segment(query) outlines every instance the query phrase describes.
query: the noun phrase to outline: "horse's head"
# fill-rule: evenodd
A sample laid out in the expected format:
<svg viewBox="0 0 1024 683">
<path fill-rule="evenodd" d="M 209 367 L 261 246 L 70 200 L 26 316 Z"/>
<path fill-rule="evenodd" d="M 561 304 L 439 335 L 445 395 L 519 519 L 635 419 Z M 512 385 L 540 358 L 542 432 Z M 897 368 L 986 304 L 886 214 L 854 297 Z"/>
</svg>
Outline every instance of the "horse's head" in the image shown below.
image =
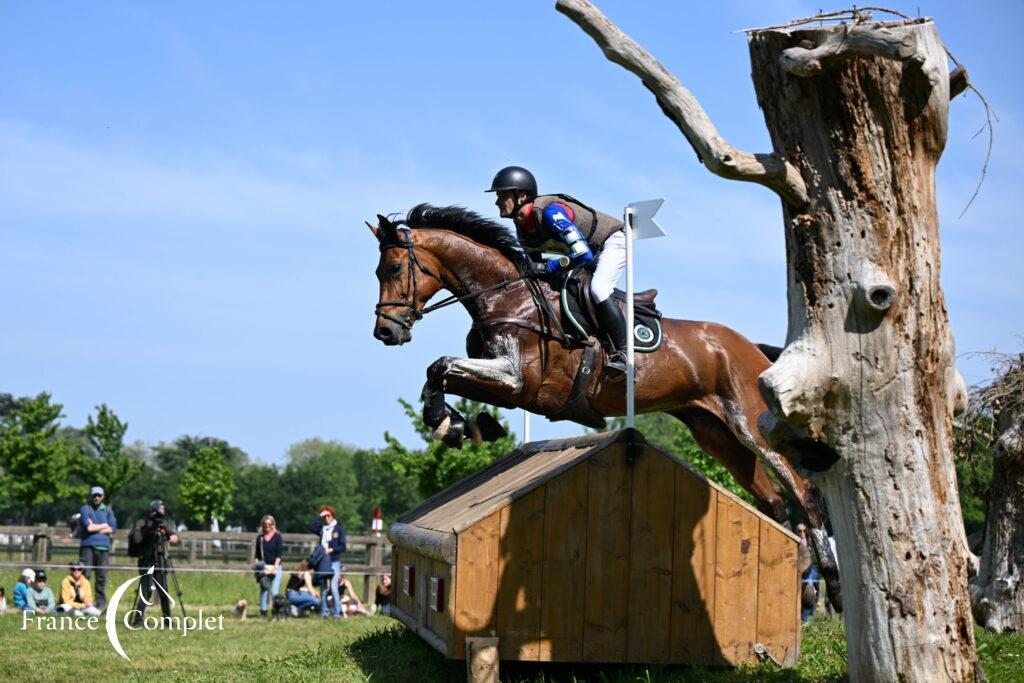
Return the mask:
<svg viewBox="0 0 1024 683">
<path fill-rule="evenodd" d="M 437 260 L 421 245 L 417 246 L 414 231 L 400 223 L 393 223 L 378 213 L 378 227 L 369 226 L 380 244 L 380 257 L 376 273 L 380 285 L 379 300 L 376 306 L 376 317 L 374 336 L 387 345 L 397 345 L 411 341 L 411 326 L 421 317 L 421 313 L 429 299 L 445 286 L 438 274 Z"/>
</svg>

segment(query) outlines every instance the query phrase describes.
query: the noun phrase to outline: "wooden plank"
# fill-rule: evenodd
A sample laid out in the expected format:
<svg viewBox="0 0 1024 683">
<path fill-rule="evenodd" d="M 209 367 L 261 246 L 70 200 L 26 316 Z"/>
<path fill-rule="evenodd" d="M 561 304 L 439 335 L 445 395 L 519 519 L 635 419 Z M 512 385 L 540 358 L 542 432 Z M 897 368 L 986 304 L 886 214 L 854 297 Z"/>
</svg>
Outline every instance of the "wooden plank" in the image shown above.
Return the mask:
<svg viewBox="0 0 1024 683">
<path fill-rule="evenodd" d="M 738 665 L 757 662 L 753 649 L 757 634 L 757 606 L 759 539 L 760 520 L 741 504 L 723 496 L 719 496 L 717 514 L 716 569 L 714 621 L 718 649 L 716 664 Z"/>
<path fill-rule="evenodd" d="M 632 475 L 632 504 L 630 518 L 630 562 L 627 658 L 630 662 L 668 662 L 670 649 L 670 617 L 672 586 L 673 552 L 674 482 L 676 466 L 661 453 L 652 448 L 645 448 L 636 460 Z"/>
<path fill-rule="evenodd" d="M 682 466 L 675 470 L 674 551 L 671 615 L 671 633 L 670 660 L 674 663 L 711 665 L 715 659 L 713 655 L 715 645 L 714 628 L 716 525 L 718 492 Z"/>
<path fill-rule="evenodd" d="M 632 469 L 627 465 L 624 445 L 616 444 L 589 458 L 588 513 L 584 631 L 582 660 L 593 662 L 625 662 L 627 640 L 629 589 L 629 537 Z"/>
<path fill-rule="evenodd" d="M 497 605 L 497 632 L 499 640 L 499 654 L 503 660 L 537 661 L 540 632 L 540 611 L 543 587 L 542 564 L 544 541 L 545 487 L 542 486 L 500 510 L 500 551 L 498 600 Z"/>
<path fill-rule="evenodd" d="M 394 591 L 395 603 L 400 609 L 408 615 L 410 611 L 410 602 L 404 591 L 403 578 L 403 568 L 406 562 L 406 550 L 397 546 L 393 549 L 392 558 L 393 566 L 392 583 Z"/>
<path fill-rule="evenodd" d="M 585 597 L 587 536 L 588 464 L 580 463 L 546 485 L 543 567 L 543 590 L 541 610 L 541 635 L 538 657 L 541 661 L 579 662 L 582 657 L 583 621 Z"/>
<path fill-rule="evenodd" d="M 798 637 L 800 628 L 799 611 L 799 594 L 800 582 L 797 569 L 797 544 L 770 525 L 760 522 L 758 588 L 757 641 L 763 644 L 778 661 L 790 664 L 795 663 L 798 656 Z"/>
<path fill-rule="evenodd" d="M 454 639 L 457 660 L 465 657 L 464 643 L 466 635 L 494 635 L 495 621 L 495 603 L 497 596 L 499 557 L 499 531 L 500 511 L 493 513 L 459 534 L 455 614 Z"/>
</svg>

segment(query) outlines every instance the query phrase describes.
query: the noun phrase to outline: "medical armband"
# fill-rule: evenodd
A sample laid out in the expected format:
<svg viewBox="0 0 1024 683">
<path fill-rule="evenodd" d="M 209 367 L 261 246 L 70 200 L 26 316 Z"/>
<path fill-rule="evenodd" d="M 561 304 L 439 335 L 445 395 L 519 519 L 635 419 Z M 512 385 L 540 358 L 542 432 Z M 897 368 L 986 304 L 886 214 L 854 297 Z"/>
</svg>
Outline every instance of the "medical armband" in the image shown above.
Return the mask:
<svg viewBox="0 0 1024 683">
<path fill-rule="evenodd" d="M 590 248 L 577 226 L 569 218 L 564 208 L 557 204 L 551 204 L 543 210 L 543 221 L 547 228 L 562 242 L 567 246 L 573 264 L 592 261 L 593 256 Z"/>
</svg>

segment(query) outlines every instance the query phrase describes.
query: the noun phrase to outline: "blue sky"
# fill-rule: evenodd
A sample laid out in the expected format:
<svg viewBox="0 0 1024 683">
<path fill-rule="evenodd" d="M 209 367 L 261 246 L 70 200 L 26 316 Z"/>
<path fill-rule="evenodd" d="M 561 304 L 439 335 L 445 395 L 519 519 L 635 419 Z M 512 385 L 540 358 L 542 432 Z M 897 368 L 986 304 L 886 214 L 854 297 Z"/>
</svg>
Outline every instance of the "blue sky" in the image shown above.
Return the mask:
<svg viewBox="0 0 1024 683">
<path fill-rule="evenodd" d="M 289 444 L 313 436 L 379 447 L 385 429 L 410 442 L 415 436 L 395 399 L 417 397 L 427 364 L 441 355 L 460 355 L 469 317 L 460 309 L 442 310 L 417 324 L 412 345 L 386 349 L 372 337 L 377 250 L 362 221 L 421 202 L 456 203 L 494 216 L 490 196 L 481 192 L 497 169 L 512 162 L 533 168 L 544 191 L 566 191 L 613 213 L 630 200 L 665 197 L 659 220 L 671 236 L 637 246 L 637 287 L 660 287 L 660 306 L 669 316 L 720 321 L 759 341 L 782 343 L 786 329 L 783 234 L 778 200 L 760 186 L 726 181 L 707 173 L 637 79 L 603 57 L 592 41 L 548 2 L 72 3 L 0 1 L 0 294 L 4 322 L 0 342 L 0 390 L 24 396 L 46 390 L 66 406 L 67 423 L 81 425 L 95 404 L 106 402 L 131 425 L 127 437 L 153 443 L 187 433 L 216 434 L 266 462 L 280 462 Z M 896 3 L 895 9 L 934 16 L 945 44 L 965 65 L 1000 117 L 987 181 L 966 217 L 956 218 L 974 190 L 984 158 L 983 107 L 973 94 L 951 104 L 949 141 L 938 171 L 943 281 L 958 351 L 1019 350 L 1024 318 L 1019 207 L 1022 92 L 1014 65 L 1024 62 L 1019 34 L 1024 4 Z M 814 14 L 817 2 L 630 3 L 604 0 L 598 6 L 690 87 L 729 142 L 750 151 L 769 151 L 768 136 L 753 94 L 745 37 L 731 31 Z M 987 377 L 989 360 L 965 356 L 958 362 L 969 384 Z M 573 435 L 581 428 L 534 418 L 534 437 Z"/>
</svg>

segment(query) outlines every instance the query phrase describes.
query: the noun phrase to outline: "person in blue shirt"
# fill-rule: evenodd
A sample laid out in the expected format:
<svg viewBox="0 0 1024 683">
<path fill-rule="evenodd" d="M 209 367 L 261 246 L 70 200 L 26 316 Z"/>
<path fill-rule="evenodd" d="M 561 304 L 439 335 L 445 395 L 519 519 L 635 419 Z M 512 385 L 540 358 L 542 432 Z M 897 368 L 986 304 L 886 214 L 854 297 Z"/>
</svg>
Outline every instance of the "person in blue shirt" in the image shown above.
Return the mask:
<svg viewBox="0 0 1024 683">
<path fill-rule="evenodd" d="M 341 606 L 338 582 L 341 572 L 341 555 L 346 549 L 346 539 L 344 530 L 336 520 L 336 508 L 331 505 L 321 505 L 319 514 L 310 525 L 310 530 L 320 538 L 320 544 L 329 558 L 332 571 L 332 575 L 327 578 L 330 586 L 321 586 L 321 618 L 326 618 L 328 611 L 327 601 L 328 587 L 333 600 L 332 614 L 334 618 L 341 618 Z"/>
<path fill-rule="evenodd" d="M 30 568 L 25 568 L 13 590 L 13 594 L 12 598 L 14 607 L 23 610 L 27 609 L 27 593 L 29 586 L 35 581 L 35 571 Z"/>
<path fill-rule="evenodd" d="M 105 587 L 109 563 L 109 556 L 112 545 L 111 536 L 117 529 L 117 521 L 113 510 L 104 502 L 105 492 L 101 486 L 93 486 L 90 491 L 90 501 L 80 508 L 82 536 L 79 553 L 79 558 L 85 569 L 85 577 L 92 582 L 95 593 L 95 606 L 102 610 L 106 604 Z M 95 580 L 92 579 L 92 570 L 95 569 Z"/>
</svg>

